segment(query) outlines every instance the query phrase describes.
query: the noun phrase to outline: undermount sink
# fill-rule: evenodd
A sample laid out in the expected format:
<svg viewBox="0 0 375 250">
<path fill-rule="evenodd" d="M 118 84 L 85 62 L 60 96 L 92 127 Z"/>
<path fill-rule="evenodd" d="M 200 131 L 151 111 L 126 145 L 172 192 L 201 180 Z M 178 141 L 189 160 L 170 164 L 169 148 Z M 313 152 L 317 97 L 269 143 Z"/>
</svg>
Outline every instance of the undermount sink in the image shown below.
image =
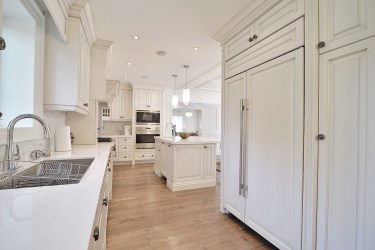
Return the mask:
<svg viewBox="0 0 375 250">
<path fill-rule="evenodd" d="M 62 185 L 75 184 L 79 183 L 90 166 L 94 159 L 95 158 L 83 158 L 79 159 L 51 160 L 42 161 L 38 163 L 24 162 L 18 162 L 17 169 L 7 175 L 5 174 L 0 175 L 0 189 L 11 189 L 32 187 L 49 186 Z"/>
</svg>

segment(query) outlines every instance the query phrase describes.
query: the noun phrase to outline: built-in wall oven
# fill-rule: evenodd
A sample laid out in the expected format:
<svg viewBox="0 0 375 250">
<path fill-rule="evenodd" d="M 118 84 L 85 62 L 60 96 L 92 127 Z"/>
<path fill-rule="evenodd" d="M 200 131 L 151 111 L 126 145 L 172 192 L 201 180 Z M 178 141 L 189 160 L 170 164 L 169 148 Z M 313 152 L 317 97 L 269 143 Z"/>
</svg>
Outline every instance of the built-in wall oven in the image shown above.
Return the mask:
<svg viewBox="0 0 375 250">
<path fill-rule="evenodd" d="M 160 136 L 160 126 L 136 126 L 136 149 L 151 149 L 155 148 L 155 136 Z"/>
<path fill-rule="evenodd" d="M 136 113 L 136 124 L 139 125 L 160 125 L 160 111 L 141 110 L 137 110 Z"/>
</svg>

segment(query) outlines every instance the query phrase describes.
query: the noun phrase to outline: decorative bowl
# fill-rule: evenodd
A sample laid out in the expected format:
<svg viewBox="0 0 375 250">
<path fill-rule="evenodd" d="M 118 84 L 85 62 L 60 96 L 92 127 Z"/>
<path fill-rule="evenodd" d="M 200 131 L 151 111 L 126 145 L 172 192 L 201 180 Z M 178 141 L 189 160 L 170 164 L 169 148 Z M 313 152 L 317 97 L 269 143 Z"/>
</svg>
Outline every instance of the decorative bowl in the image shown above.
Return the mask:
<svg viewBox="0 0 375 250">
<path fill-rule="evenodd" d="M 189 132 L 180 132 L 179 135 L 182 139 L 186 139 L 192 134 Z"/>
</svg>

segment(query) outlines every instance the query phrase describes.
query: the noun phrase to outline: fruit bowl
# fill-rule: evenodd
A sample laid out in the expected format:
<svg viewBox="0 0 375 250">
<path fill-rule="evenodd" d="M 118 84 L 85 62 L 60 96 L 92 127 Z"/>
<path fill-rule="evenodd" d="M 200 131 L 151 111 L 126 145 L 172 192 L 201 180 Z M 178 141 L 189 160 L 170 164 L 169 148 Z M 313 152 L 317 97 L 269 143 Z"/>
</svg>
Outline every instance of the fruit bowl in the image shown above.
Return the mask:
<svg viewBox="0 0 375 250">
<path fill-rule="evenodd" d="M 189 132 L 180 132 L 179 135 L 182 139 L 186 139 L 192 134 Z"/>
</svg>

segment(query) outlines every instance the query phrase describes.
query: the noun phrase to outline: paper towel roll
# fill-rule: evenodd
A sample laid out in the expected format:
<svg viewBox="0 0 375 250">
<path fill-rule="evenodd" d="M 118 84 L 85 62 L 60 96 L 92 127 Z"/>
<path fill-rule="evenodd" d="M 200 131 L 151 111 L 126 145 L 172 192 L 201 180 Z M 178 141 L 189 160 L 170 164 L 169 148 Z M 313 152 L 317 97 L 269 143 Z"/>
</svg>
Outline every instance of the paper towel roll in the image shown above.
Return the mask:
<svg viewBox="0 0 375 250">
<path fill-rule="evenodd" d="M 71 149 L 70 127 L 71 126 L 62 126 L 60 127 L 56 127 L 55 134 L 55 151 L 70 151 Z"/>
</svg>

